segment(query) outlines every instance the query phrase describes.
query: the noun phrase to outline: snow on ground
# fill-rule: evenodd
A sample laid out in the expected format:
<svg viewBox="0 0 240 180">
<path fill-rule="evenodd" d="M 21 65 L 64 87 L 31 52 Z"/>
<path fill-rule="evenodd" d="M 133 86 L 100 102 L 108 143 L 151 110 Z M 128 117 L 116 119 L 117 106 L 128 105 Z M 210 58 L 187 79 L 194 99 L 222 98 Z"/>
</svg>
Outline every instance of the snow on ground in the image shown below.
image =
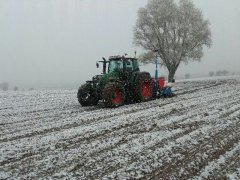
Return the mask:
<svg viewBox="0 0 240 180">
<path fill-rule="evenodd" d="M 177 82 L 176 93 L 178 97 L 164 99 L 160 99 L 149 102 L 128 105 L 115 109 L 102 108 L 101 104 L 95 107 L 82 107 L 77 103 L 76 90 L 52 90 L 8 92 L 0 92 L 0 179 L 16 178 L 29 179 L 42 178 L 69 179 L 130 179 L 134 178 L 155 179 L 214 179 L 218 178 L 239 179 L 240 175 L 240 79 L 236 77 L 220 79 L 207 79 Z"/>
</svg>

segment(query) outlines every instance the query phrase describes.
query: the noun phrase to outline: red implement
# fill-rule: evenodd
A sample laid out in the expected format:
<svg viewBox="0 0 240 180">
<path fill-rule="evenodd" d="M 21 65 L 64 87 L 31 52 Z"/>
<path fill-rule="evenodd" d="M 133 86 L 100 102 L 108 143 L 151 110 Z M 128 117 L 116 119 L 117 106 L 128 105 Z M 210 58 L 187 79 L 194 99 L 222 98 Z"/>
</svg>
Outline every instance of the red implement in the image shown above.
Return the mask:
<svg viewBox="0 0 240 180">
<path fill-rule="evenodd" d="M 164 86 L 165 82 L 165 78 L 163 77 L 159 77 L 158 79 L 158 83 L 159 89 L 162 89 Z"/>
</svg>

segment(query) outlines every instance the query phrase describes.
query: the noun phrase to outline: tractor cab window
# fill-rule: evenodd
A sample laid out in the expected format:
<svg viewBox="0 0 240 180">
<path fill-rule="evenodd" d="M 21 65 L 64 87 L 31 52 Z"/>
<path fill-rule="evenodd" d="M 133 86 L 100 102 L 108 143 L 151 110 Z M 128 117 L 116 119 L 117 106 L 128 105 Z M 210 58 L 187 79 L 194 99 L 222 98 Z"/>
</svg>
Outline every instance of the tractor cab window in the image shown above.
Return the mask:
<svg viewBox="0 0 240 180">
<path fill-rule="evenodd" d="M 128 71 L 132 71 L 133 69 L 133 64 L 131 60 L 127 60 L 126 63 L 126 70 Z"/>
<path fill-rule="evenodd" d="M 113 72 L 114 71 L 123 69 L 123 61 L 119 59 L 120 60 L 110 60 L 109 67 L 109 73 Z"/>
<path fill-rule="evenodd" d="M 132 61 L 133 65 L 133 71 L 139 71 L 139 65 L 137 60 L 136 59 Z"/>
</svg>

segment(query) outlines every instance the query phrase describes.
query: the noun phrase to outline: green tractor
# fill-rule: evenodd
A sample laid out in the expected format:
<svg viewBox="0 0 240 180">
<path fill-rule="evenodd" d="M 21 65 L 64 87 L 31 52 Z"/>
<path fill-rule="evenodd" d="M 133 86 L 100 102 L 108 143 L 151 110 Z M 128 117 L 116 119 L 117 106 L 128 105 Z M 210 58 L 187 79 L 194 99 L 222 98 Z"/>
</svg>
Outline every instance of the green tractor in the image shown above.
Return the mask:
<svg viewBox="0 0 240 180">
<path fill-rule="evenodd" d="M 151 100 L 153 95 L 153 85 L 151 75 L 147 72 L 140 72 L 138 61 L 136 58 L 130 58 L 122 56 L 111 56 L 108 61 L 103 57 L 103 61 L 98 61 L 96 65 L 99 69 L 99 62 L 103 63 L 103 73 L 100 75 L 94 76 L 91 81 L 88 81 L 79 88 L 77 96 L 79 103 L 83 106 L 88 106 L 97 105 L 100 100 L 102 100 L 105 107 L 110 107 L 110 108 L 122 106 L 122 105 L 137 102 L 143 102 Z M 106 69 L 108 64 L 108 70 Z"/>
</svg>

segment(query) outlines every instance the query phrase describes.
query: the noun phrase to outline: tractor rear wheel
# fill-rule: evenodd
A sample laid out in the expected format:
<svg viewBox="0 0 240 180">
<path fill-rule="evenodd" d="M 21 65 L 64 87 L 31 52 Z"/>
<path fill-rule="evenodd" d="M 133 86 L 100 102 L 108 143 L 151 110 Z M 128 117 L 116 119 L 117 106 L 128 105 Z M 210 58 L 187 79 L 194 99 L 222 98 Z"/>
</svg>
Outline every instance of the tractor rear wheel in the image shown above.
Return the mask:
<svg viewBox="0 0 240 180">
<path fill-rule="evenodd" d="M 153 95 L 153 86 L 151 77 L 149 73 L 142 73 L 138 75 L 135 82 L 135 89 L 134 87 L 135 93 L 135 100 L 138 102 L 145 102 L 151 100 Z"/>
<path fill-rule="evenodd" d="M 109 82 L 104 88 L 102 92 L 103 102 L 104 100 L 104 106 L 109 108 L 118 107 L 123 105 L 125 101 L 125 92 L 124 87 L 121 83 L 115 82 Z"/>
<path fill-rule="evenodd" d="M 86 106 L 97 105 L 99 100 L 98 99 L 94 94 L 92 88 L 90 84 L 86 83 L 87 84 L 83 84 L 79 89 L 77 95 L 79 103 L 83 106 Z"/>
</svg>

